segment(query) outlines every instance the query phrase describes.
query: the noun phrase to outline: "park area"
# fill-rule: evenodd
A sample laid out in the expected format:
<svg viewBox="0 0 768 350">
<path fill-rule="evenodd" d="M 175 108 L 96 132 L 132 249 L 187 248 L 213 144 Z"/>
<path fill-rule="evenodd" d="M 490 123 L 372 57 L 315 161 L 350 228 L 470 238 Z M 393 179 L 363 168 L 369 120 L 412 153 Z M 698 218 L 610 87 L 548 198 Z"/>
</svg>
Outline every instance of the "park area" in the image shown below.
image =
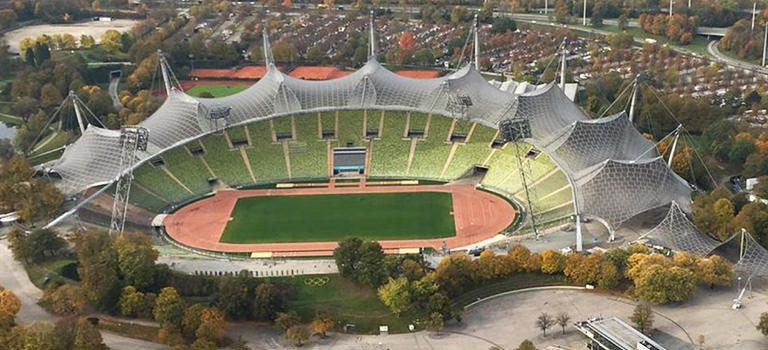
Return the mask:
<svg viewBox="0 0 768 350">
<path fill-rule="evenodd" d="M 424 239 L 450 237 L 455 234 L 454 220 L 452 215 L 453 205 L 450 192 L 407 192 L 403 193 L 368 193 L 315 195 L 259 196 L 238 199 L 230 219 L 221 238 L 222 243 L 272 243 L 293 242 L 338 241 L 348 237 L 377 240 L 414 239 Z"/>
</svg>

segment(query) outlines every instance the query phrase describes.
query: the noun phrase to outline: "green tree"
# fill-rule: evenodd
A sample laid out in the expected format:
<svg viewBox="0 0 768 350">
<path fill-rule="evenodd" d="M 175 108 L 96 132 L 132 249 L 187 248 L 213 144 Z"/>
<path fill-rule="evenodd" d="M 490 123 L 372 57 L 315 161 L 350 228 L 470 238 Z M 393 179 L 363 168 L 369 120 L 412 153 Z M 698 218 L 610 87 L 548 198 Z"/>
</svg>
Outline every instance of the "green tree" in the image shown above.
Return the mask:
<svg viewBox="0 0 768 350">
<path fill-rule="evenodd" d="M 148 236 L 141 233 L 126 233 L 116 238 L 114 244 L 116 250 L 118 255 L 118 264 L 125 283 L 133 286 L 140 290 L 143 290 L 153 285 L 153 279 L 155 268 L 155 263 L 159 253 L 153 247 Z"/>
<path fill-rule="evenodd" d="M 492 26 L 489 33 L 496 34 L 503 34 L 509 32 L 513 32 L 517 30 L 516 22 L 512 18 L 506 17 L 496 17 L 493 21 Z"/>
<path fill-rule="evenodd" d="M 241 276 L 227 277 L 220 280 L 218 286 L 217 301 L 216 303 L 217 307 L 230 317 L 236 319 L 242 319 L 252 314 L 253 300 L 251 290 L 246 278 Z"/>
<path fill-rule="evenodd" d="M 535 323 L 536 327 L 542 330 L 544 337 L 546 337 L 546 330 L 552 327 L 556 322 L 550 315 L 544 312 L 540 314 L 537 318 Z"/>
<path fill-rule="evenodd" d="M 180 327 L 184 312 L 184 302 L 173 287 L 167 287 L 162 289 L 160 294 L 158 295 L 153 312 L 154 319 L 160 323 L 170 323 L 176 327 Z"/>
<path fill-rule="evenodd" d="M 356 268 L 359 258 L 359 251 L 363 242 L 359 238 L 353 237 L 354 238 L 349 238 L 339 242 L 338 247 L 334 249 L 334 258 L 338 269 L 341 276 L 349 279 L 356 280 Z"/>
<path fill-rule="evenodd" d="M 50 108 L 58 106 L 62 101 L 62 96 L 59 90 L 55 85 L 49 83 L 42 86 L 40 94 L 40 100 L 42 108 Z"/>
<path fill-rule="evenodd" d="M 562 273 L 566 263 L 566 258 L 560 253 L 556 251 L 551 250 L 547 250 L 541 253 L 542 262 L 541 267 L 541 272 L 548 274 L 553 274 Z"/>
<path fill-rule="evenodd" d="M 142 307 L 144 300 L 144 293 L 137 291 L 135 287 L 131 286 L 125 286 L 122 291 L 119 302 L 119 307 L 121 315 L 128 317 L 136 317 Z"/>
<path fill-rule="evenodd" d="M 360 247 L 359 255 L 360 257 L 357 267 L 357 280 L 361 283 L 373 288 L 376 288 L 382 284 L 386 278 L 383 267 L 384 263 L 384 253 L 380 244 L 375 241 L 364 241 Z"/>
<path fill-rule="evenodd" d="M 634 309 L 632 316 L 631 314 L 630 320 L 636 327 L 641 332 L 647 334 L 650 332 L 653 326 L 653 313 L 650 304 L 638 304 Z"/>
<path fill-rule="evenodd" d="M 282 294 L 272 283 L 264 282 L 255 288 L 254 312 L 253 314 L 256 319 L 263 320 L 274 320 L 278 312 L 284 311 L 286 302 Z"/>
<path fill-rule="evenodd" d="M 88 231 L 79 235 L 75 240 L 75 250 L 79 261 L 78 272 L 81 280 L 80 285 L 87 299 L 101 310 L 111 310 L 117 306 L 122 288 L 118 273 L 118 258 L 111 238 L 105 231 Z"/>
<path fill-rule="evenodd" d="M 380 287 L 377 294 L 384 305 L 386 305 L 395 315 L 399 316 L 400 314 L 408 309 L 411 303 L 411 298 L 410 285 L 406 277 L 402 277 L 395 279 L 390 277 L 388 282 Z"/>
</svg>

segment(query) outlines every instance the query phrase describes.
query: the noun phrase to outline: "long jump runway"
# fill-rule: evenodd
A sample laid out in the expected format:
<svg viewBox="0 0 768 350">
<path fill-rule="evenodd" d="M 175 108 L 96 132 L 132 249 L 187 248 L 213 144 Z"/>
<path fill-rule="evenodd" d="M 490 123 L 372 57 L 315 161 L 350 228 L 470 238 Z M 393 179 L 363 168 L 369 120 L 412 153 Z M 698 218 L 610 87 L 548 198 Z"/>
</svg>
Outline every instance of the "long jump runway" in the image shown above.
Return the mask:
<svg viewBox="0 0 768 350">
<path fill-rule="evenodd" d="M 338 242 L 265 243 L 251 244 L 221 243 L 220 239 L 228 222 L 238 199 L 248 197 L 329 194 L 416 192 L 449 192 L 452 196 L 456 235 L 448 238 L 405 240 L 387 240 L 379 241 L 385 250 L 391 251 L 401 248 L 414 248 L 429 247 L 440 249 L 444 242 L 449 249 L 469 245 L 492 237 L 510 225 L 517 214 L 513 206 L 502 198 L 493 194 L 475 189 L 473 185 L 420 185 L 413 186 L 338 187 L 330 188 L 263 189 L 249 190 L 223 190 L 211 197 L 191 203 L 165 218 L 164 223 L 166 231 L 171 238 L 184 245 L 195 248 L 221 252 L 266 252 L 279 253 L 323 252 L 322 256 L 336 248 Z M 295 220 L 303 220 L 298 215 Z"/>
</svg>

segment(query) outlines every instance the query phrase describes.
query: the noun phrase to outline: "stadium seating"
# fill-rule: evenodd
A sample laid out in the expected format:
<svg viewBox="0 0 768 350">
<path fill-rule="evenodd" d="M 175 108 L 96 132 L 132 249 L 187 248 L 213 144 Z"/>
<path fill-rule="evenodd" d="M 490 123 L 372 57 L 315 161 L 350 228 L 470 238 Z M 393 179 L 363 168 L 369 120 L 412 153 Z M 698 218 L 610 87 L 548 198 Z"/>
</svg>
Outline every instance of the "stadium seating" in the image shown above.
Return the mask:
<svg viewBox="0 0 768 350">
<path fill-rule="evenodd" d="M 406 114 L 399 112 L 386 112 L 384 115 L 384 129 L 379 131 L 381 135 L 381 139 L 373 141 L 369 173 L 372 176 L 406 176 L 407 162 L 410 150 L 410 140 L 404 139 L 403 136 L 406 118 Z"/>
<path fill-rule="evenodd" d="M 294 117 L 294 121 L 296 130 L 296 141 L 289 142 L 288 148 L 289 148 L 291 172 L 292 178 L 315 178 L 328 176 L 328 142 L 319 138 L 319 134 L 317 114 L 302 114 Z"/>
<path fill-rule="evenodd" d="M 433 115 L 430 119 L 426 138 L 418 140 L 414 153 L 410 168 L 408 172 L 408 177 L 431 178 L 439 178 L 443 167 L 448 157 L 452 144 L 448 142 L 450 127 L 451 129 L 452 119 L 443 116 Z"/>
<path fill-rule="evenodd" d="M 491 128 L 480 125 L 476 125 L 468 140 L 463 144 L 458 145 L 455 151 L 452 159 L 443 178 L 451 179 L 456 178 L 462 175 L 474 165 L 481 165 L 490 154 L 492 150 L 490 146 L 493 139 L 496 134 L 496 130 Z"/>
<path fill-rule="evenodd" d="M 206 153 L 202 156 L 213 172 L 220 181 L 232 187 L 253 182 L 248 172 L 240 152 L 238 149 L 231 149 L 223 133 L 207 135 L 200 140 L 203 145 Z"/>
<path fill-rule="evenodd" d="M 253 172 L 257 182 L 262 182 L 280 179 L 288 179 L 288 173 L 282 144 L 273 142 L 269 122 L 259 122 L 257 123 L 249 124 L 247 128 L 251 138 L 252 145 L 246 151 Z"/>
<path fill-rule="evenodd" d="M 233 127 L 167 151 L 162 155 L 163 165 L 144 164 L 134 171 L 137 186 L 132 187 L 130 202 L 149 210 L 158 211 L 171 204 L 183 201 L 210 191 L 208 179 L 214 175 L 227 185 L 234 186 L 302 178 L 323 178 L 328 176 L 329 147 L 372 147 L 368 175 L 374 177 L 405 177 L 453 180 L 462 176 L 475 165 L 486 165 L 489 169 L 482 181 L 483 186 L 515 196 L 525 204 L 525 197 L 513 145 L 509 144 L 500 149 L 492 149 L 491 144 L 498 133 L 495 129 L 463 120 L 455 120 L 445 116 L 391 111 L 355 111 L 344 110 L 334 112 L 308 113 Z M 531 171 L 530 183 L 534 212 L 540 223 L 559 223 L 561 219 L 572 215 L 572 192 L 565 176 L 544 153 L 534 152 L 525 157 L 523 165 Z M 533 148 L 527 144 L 520 144 L 524 153 Z M 366 132 L 379 132 L 370 136 L 372 141 L 366 140 Z M 201 149 L 205 150 L 203 154 L 192 155 Z M 281 135 L 280 141 L 275 142 L 276 135 Z"/>
<path fill-rule="evenodd" d="M 182 182 L 188 188 L 195 193 L 204 193 L 210 191 L 207 179 L 213 176 L 207 170 L 201 160 L 197 157 L 190 154 L 186 147 L 177 147 L 166 152 L 164 155 L 166 169 Z"/>
</svg>

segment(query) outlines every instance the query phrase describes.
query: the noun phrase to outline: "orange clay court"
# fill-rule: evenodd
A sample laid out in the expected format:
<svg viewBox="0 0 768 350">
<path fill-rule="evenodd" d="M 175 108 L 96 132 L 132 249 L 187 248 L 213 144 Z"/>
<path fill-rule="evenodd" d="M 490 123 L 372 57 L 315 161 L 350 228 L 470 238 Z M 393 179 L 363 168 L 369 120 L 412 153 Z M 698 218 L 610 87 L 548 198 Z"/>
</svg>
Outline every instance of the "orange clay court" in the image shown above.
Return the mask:
<svg viewBox="0 0 768 350">
<path fill-rule="evenodd" d="M 231 232 L 234 221 L 253 219 L 248 211 L 243 211 L 242 204 L 257 197 L 273 196 L 285 199 L 293 196 L 298 199 L 316 195 L 320 196 L 349 195 L 350 201 L 362 194 L 444 194 L 452 208 L 445 209 L 450 221 L 451 233 L 438 236 L 426 234 L 432 238 L 406 239 L 377 239 L 387 253 L 397 253 L 400 249 L 429 247 L 440 249 L 444 245 L 451 249 L 469 245 L 492 237 L 506 228 L 513 222 L 517 214 L 515 208 L 504 199 L 491 193 L 475 189 L 473 185 L 451 185 L 371 186 L 363 180 L 359 183 L 314 184 L 309 188 L 235 190 L 223 190 L 211 197 L 191 203 L 165 218 L 163 223 L 169 236 L 183 245 L 208 251 L 231 252 L 265 253 L 272 256 L 329 256 L 337 245 L 337 240 L 316 241 L 253 243 L 228 243 L 228 224 Z M 307 219 L 313 213 L 291 212 L 289 218 L 291 226 L 304 225 L 309 230 L 314 229 L 312 220 Z M 254 227 L 252 235 L 265 235 L 263 227 Z M 343 229 L 345 224 L 342 214 L 337 224 Z M 404 210 L 408 210 L 411 203 L 402 203 Z M 262 241 L 270 239 L 266 237 L 255 237 Z M 238 218 L 231 217 L 238 212 Z M 442 204 L 435 202 L 435 207 Z"/>
</svg>

